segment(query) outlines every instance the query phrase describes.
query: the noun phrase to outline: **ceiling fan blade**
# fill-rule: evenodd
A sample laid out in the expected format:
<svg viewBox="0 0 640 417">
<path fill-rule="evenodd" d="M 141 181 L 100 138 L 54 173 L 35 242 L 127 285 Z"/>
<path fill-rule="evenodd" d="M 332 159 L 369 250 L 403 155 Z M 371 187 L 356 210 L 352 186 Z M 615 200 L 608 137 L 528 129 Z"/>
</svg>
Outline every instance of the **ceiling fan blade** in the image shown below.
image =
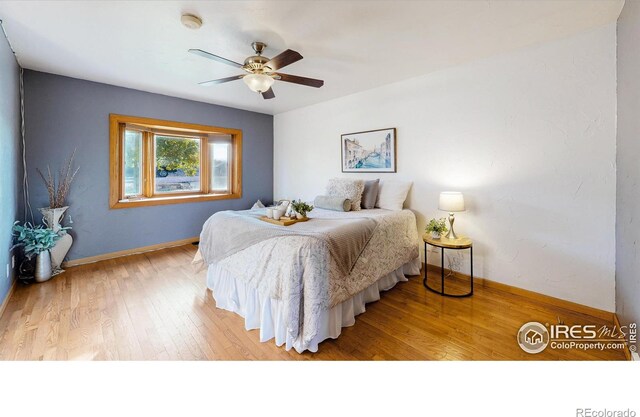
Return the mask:
<svg viewBox="0 0 640 417">
<path fill-rule="evenodd" d="M 204 82 L 199 83 L 199 85 L 206 86 L 212 86 L 212 85 L 224 83 L 240 79 L 244 77 L 244 75 L 235 75 L 237 76 L 228 77 L 220 79 L 212 80 Z"/>
<path fill-rule="evenodd" d="M 189 49 L 188 52 L 192 53 L 199 56 L 219 62 L 236 67 L 241 68 L 243 67 L 243 65 L 234 61 L 215 55 L 199 49 Z"/>
<path fill-rule="evenodd" d="M 278 78 L 282 81 L 313 87 L 318 88 L 323 86 L 324 82 L 323 80 L 315 79 L 287 74 L 279 73 L 274 74 L 280 77 Z"/>
<path fill-rule="evenodd" d="M 275 95 L 272 89 L 273 88 L 268 88 L 270 89 L 262 93 L 263 98 L 266 99 L 270 99 L 275 98 Z"/>
<path fill-rule="evenodd" d="M 272 71 L 275 71 L 289 65 L 302 59 L 303 59 L 303 56 L 297 52 L 293 50 L 288 49 L 275 57 L 265 64 L 266 66 L 270 67 Z"/>
</svg>

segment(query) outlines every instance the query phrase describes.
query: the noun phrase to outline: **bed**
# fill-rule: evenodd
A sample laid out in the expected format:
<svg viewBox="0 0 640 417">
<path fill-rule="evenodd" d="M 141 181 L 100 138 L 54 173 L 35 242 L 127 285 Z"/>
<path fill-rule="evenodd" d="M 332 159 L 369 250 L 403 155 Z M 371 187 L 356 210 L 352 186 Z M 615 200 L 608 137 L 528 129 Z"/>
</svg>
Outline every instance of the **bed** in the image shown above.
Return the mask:
<svg viewBox="0 0 640 417">
<path fill-rule="evenodd" d="M 364 312 L 366 303 L 379 300 L 381 291 L 389 290 L 399 282 L 407 280 L 406 275 L 420 275 L 419 242 L 415 215 L 409 210 L 392 211 L 381 209 L 374 209 L 351 212 L 339 212 L 317 209 L 309 214 L 310 221 L 285 227 L 270 224 L 259 220 L 265 209 L 252 210 L 219 212 L 210 217 L 204 225 L 200 238 L 200 246 L 193 263 L 207 269 L 207 286 L 212 292 L 217 307 L 237 313 L 244 318 L 246 330 L 259 329 L 261 343 L 275 338 L 275 344 L 301 353 L 306 350 L 317 352 L 319 343 L 329 338 L 338 338 L 342 328 L 355 324 L 355 316 Z"/>
</svg>

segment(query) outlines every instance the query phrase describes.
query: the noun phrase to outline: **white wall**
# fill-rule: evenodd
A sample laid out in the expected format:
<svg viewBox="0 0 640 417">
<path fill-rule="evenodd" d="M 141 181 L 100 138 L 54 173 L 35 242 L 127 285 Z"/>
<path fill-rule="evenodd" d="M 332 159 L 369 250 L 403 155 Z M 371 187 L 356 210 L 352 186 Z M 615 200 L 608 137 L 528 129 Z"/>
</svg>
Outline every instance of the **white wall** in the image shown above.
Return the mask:
<svg viewBox="0 0 640 417">
<path fill-rule="evenodd" d="M 639 162 L 640 158 L 640 99 L 640 81 L 637 77 L 640 73 L 640 50 L 637 43 L 640 38 L 640 1 L 627 1 L 618 22 L 617 73 L 618 79 L 617 158 L 617 213 L 616 236 L 617 245 L 616 254 L 616 311 L 622 324 L 627 325 L 632 322 L 640 322 L 640 250 L 637 244 L 640 239 L 640 170 Z"/>
<path fill-rule="evenodd" d="M 425 219 L 444 216 L 437 208 L 438 193 L 443 190 L 463 190 L 469 210 L 457 215 L 456 230 L 475 239 L 474 266 L 478 276 L 614 312 L 614 271 L 616 95 L 616 27 L 612 24 L 570 38 L 525 49 L 277 115 L 274 121 L 274 198 L 304 198 L 310 200 L 323 192 L 327 179 L 336 176 L 355 178 L 358 174 L 341 174 L 340 169 L 340 133 L 391 127 L 397 127 L 398 172 L 394 174 L 361 174 L 362 178 L 403 179 L 415 181 L 407 203 L 418 215 L 420 231 L 424 229 Z"/>
</svg>

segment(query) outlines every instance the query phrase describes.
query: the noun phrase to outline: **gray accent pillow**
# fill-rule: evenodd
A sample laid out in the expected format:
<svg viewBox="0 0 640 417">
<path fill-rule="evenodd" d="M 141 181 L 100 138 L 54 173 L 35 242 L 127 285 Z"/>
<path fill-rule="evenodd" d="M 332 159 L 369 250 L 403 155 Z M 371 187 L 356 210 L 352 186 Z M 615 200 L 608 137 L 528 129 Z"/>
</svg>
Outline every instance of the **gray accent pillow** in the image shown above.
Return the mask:
<svg viewBox="0 0 640 417">
<path fill-rule="evenodd" d="M 361 207 L 364 209 L 374 209 L 377 200 L 380 180 L 378 179 L 373 180 L 365 181 L 364 186 L 361 202 Z"/>
<path fill-rule="evenodd" d="M 343 211 L 345 212 L 351 210 L 351 202 L 349 199 L 337 196 L 317 196 L 314 201 L 314 207 L 322 209 L 337 211 Z"/>
<path fill-rule="evenodd" d="M 327 187 L 327 195 L 332 196 L 339 196 L 351 200 L 351 211 L 357 211 L 361 210 L 361 200 L 364 187 L 364 180 L 338 178 L 334 178 L 329 180 Z"/>
</svg>

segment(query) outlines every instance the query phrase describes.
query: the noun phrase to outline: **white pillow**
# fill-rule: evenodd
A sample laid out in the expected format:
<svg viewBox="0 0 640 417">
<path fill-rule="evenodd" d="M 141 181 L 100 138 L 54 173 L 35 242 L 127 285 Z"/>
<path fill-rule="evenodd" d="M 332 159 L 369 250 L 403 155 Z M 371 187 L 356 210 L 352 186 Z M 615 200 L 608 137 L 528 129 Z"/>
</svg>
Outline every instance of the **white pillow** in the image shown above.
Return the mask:
<svg viewBox="0 0 640 417">
<path fill-rule="evenodd" d="M 407 197 L 407 195 L 412 185 L 411 181 L 390 181 L 381 181 L 379 185 L 379 189 L 377 201 L 375 206 L 379 208 L 398 211 L 403 209 L 403 205 Z"/>
<path fill-rule="evenodd" d="M 351 211 L 357 211 L 361 210 L 361 200 L 364 187 L 364 180 L 339 178 L 334 178 L 329 180 L 326 192 L 328 196 L 336 196 L 348 199 L 351 201 Z"/>
<path fill-rule="evenodd" d="M 253 210 L 254 209 L 265 208 L 264 204 L 260 201 L 262 200 L 257 200 L 257 202 L 253 205 L 251 209 Z"/>
</svg>

